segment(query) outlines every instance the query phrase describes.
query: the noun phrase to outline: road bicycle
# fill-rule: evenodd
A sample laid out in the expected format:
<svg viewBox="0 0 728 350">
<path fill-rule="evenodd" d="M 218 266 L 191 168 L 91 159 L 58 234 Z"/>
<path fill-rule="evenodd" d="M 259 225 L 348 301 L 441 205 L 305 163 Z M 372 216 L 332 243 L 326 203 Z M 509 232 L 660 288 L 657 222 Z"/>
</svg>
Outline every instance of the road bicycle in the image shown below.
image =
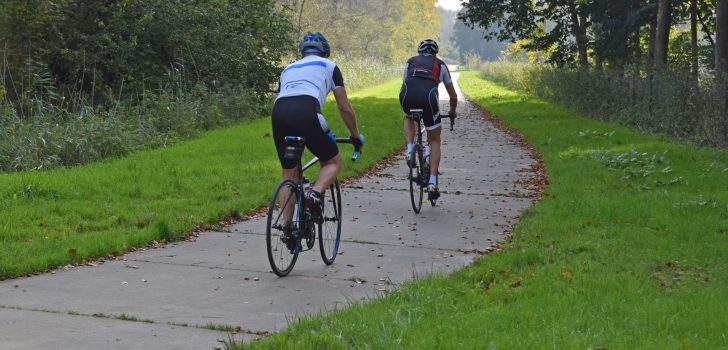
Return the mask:
<svg viewBox="0 0 728 350">
<path fill-rule="evenodd" d="M 422 206 L 424 190 L 429 184 L 430 169 L 429 160 L 429 146 L 423 138 L 426 128 L 421 125 L 423 109 L 411 109 L 410 114 L 406 116 L 417 123 L 417 132 L 415 138 L 414 148 L 408 164 L 409 170 L 409 183 L 411 204 L 414 212 L 419 213 Z M 450 115 L 441 115 L 441 119 L 450 118 L 450 130 L 454 130 L 454 117 Z M 436 205 L 436 198 L 429 201 L 433 207 Z"/>
<path fill-rule="evenodd" d="M 295 136 L 285 136 L 285 142 L 286 146 L 284 155 L 285 159 L 297 160 L 296 180 L 286 179 L 281 181 L 274 192 L 268 208 L 267 219 L 266 239 L 268 258 L 273 272 L 280 277 L 288 275 L 295 265 L 299 253 L 310 250 L 314 247 L 317 233 L 319 240 L 319 246 L 321 257 L 326 265 L 331 265 L 337 256 L 341 233 L 341 218 L 342 206 L 339 181 L 335 180 L 323 195 L 324 207 L 320 217 L 314 217 L 304 197 L 305 193 L 314 186 L 302 174 L 320 160 L 315 157 L 305 165 L 301 165 L 301 159 L 305 145 L 305 138 Z M 353 144 L 355 150 L 351 159 L 356 162 L 361 150 L 361 146 L 357 147 L 352 139 L 336 138 L 337 143 Z"/>
</svg>

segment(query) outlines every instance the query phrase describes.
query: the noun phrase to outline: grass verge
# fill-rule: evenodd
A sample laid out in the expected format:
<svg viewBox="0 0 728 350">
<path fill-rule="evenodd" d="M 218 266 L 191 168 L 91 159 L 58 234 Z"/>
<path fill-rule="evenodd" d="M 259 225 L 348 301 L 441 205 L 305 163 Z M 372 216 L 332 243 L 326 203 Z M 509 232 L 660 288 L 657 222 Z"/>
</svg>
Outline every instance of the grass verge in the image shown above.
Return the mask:
<svg viewBox="0 0 728 350">
<path fill-rule="evenodd" d="M 271 136 L 270 117 L 231 127 L 204 133 L 198 139 L 177 143 L 167 148 L 136 152 L 122 159 L 111 160 L 78 167 L 39 172 L 34 171 L 0 175 L 0 280 L 111 255 L 119 254 L 154 241 L 178 239 L 197 226 L 215 224 L 223 218 L 251 211 L 267 202 L 281 175 Z M 402 146 L 400 110 L 396 97 L 400 82 L 394 82 L 359 91 L 350 97 L 359 117 L 360 130 L 368 137 L 363 153 L 355 164 L 345 159 L 342 177 L 354 175 Z M 349 135 L 339 116 L 334 102 L 329 102 L 324 111 L 332 131 L 344 137 Z M 341 148 L 343 155 L 350 156 L 352 149 L 347 146 Z"/>
<path fill-rule="evenodd" d="M 258 342 L 231 345 L 236 349 L 322 348 L 331 349 L 361 348 L 586 349 L 724 349 L 728 343 L 728 263 L 725 258 L 728 238 L 728 153 L 643 135 L 627 128 L 584 118 L 569 110 L 547 102 L 523 96 L 479 78 L 475 72 L 465 72 L 459 84 L 477 102 L 524 135 L 543 156 L 551 181 L 542 201 L 524 213 L 504 251 L 478 260 L 474 265 L 449 276 L 433 276 L 406 284 L 400 291 L 366 304 L 354 303 L 351 307 L 322 316 L 303 319 L 284 331 Z"/>
</svg>

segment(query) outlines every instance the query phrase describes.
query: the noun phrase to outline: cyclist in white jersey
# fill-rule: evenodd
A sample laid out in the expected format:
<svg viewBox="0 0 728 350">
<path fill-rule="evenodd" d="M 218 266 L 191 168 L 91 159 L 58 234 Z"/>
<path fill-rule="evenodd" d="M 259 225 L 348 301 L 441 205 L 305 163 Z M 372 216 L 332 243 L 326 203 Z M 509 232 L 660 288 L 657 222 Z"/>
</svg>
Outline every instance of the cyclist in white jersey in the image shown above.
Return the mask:
<svg viewBox="0 0 728 350">
<path fill-rule="evenodd" d="M 312 190 L 305 195 L 315 217 L 320 216 L 323 208 L 323 193 L 335 180 L 341 169 L 342 163 L 334 137 L 321 113 L 321 109 L 329 92 L 333 92 L 341 116 L 356 146 L 360 147 L 365 137 L 358 132 L 355 113 L 348 99 L 341 72 L 334 62 L 328 59 L 330 52 L 329 44 L 323 35 L 317 32 L 305 34 L 298 47 L 302 58 L 286 67 L 280 76 L 280 92 L 273 107 L 272 118 L 273 135 L 282 169 L 282 178 L 287 179 L 295 179 L 297 162 L 284 158 L 285 136 L 299 136 L 305 138 L 306 147 L 319 159 L 321 167 Z"/>
</svg>

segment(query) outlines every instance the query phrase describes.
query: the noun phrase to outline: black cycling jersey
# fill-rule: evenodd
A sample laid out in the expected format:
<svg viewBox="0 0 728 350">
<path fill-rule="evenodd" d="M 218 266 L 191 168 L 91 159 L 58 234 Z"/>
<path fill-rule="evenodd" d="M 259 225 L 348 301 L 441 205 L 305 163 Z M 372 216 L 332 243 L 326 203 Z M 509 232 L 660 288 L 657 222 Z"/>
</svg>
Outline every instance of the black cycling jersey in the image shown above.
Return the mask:
<svg viewBox="0 0 728 350">
<path fill-rule="evenodd" d="M 445 84 L 453 84 L 446 64 L 435 56 L 430 54 L 420 54 L 409 59 L 406 64 L 403 79 L 403 84 L 400 91 L 399 100 L 403 111 L 409 115 L 411 109 L 423 109 L 422 119 L 425 126 L 429 131 L 440 127 L 441 121 L 439 110 L 438 84 L 441 82 Z"/>
<path fill-rule="evenodd" d="M 442 82 L 446 84 L 452 84 L 452 82 L 447 65 L 444 62 L 433 55 L 427 54 L 420 54 L 409 59 L 406 64 L 403 79 L 406 80 L 409 78 L 422 78 L 431 80 L 438 84 Z"/>
</svg>

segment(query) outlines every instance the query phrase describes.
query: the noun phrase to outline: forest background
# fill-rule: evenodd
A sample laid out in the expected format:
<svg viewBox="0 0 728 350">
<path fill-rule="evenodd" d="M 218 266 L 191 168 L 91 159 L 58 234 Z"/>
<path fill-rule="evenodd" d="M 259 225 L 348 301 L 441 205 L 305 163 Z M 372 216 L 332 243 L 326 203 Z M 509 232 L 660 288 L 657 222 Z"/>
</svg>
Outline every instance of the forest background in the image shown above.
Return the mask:
<svg viewBox="0 0 728 350">
<path fill-rule="evenodd" d="M 436 7 L 436 0 L 214 0 L 204 1 L 130 0 L 94 1 L 70 0 L 10 0 L 0 2 L 0 171 L 12 172 L 72 166 L 124 155 L 137 150 L 165 146 L 207 130 L 267 115 L 282 66 L 297 59 L 296 42 L 305 31 L 322 31 L 333 45 L 333 57 L 345 72 L 348 88 L 355 89 L 399 76 L 403 62 L 415 52 L 417 43 L 425 37 L 440 40 L 442 58 L 451 63 L 461 63 L 482 71 L 486 77 L 537 96 L 554 100 L 600 119 L 621 122 L 649 132 L 665 133 L 712 146 L 728 146 L 728 92 L 725 75 L 728 67 L 728 0 L 608 0 L 576 1 L 550 0 L 518 1 L 470 0 L 458 12 Z"/>
<path fill-rule="evenodd" d="M 218 0 L 202 1 L 134 0 L 97 1 L 67 0 L 10 0 L 0 2 L 0 171 L 8 172 L 49 169 L 77 165 L 126 154 L 141 149 L 166 146 L 177 140 L 194 137 L 199 132 L 266 115 L 276 88 L 281 67 L 297 59 L 296 43 L 305 31 L 322 31 L 333 46 L 332 58 L 342 67 L 350 90 L 383 82 L 399 76 L 404 60 L 414 54 L 420 40 L 429 37 L 439 38 L 440 16 L 433 0 L 379 0 L 357 1 L 313 0 Z"/>
</svg>

